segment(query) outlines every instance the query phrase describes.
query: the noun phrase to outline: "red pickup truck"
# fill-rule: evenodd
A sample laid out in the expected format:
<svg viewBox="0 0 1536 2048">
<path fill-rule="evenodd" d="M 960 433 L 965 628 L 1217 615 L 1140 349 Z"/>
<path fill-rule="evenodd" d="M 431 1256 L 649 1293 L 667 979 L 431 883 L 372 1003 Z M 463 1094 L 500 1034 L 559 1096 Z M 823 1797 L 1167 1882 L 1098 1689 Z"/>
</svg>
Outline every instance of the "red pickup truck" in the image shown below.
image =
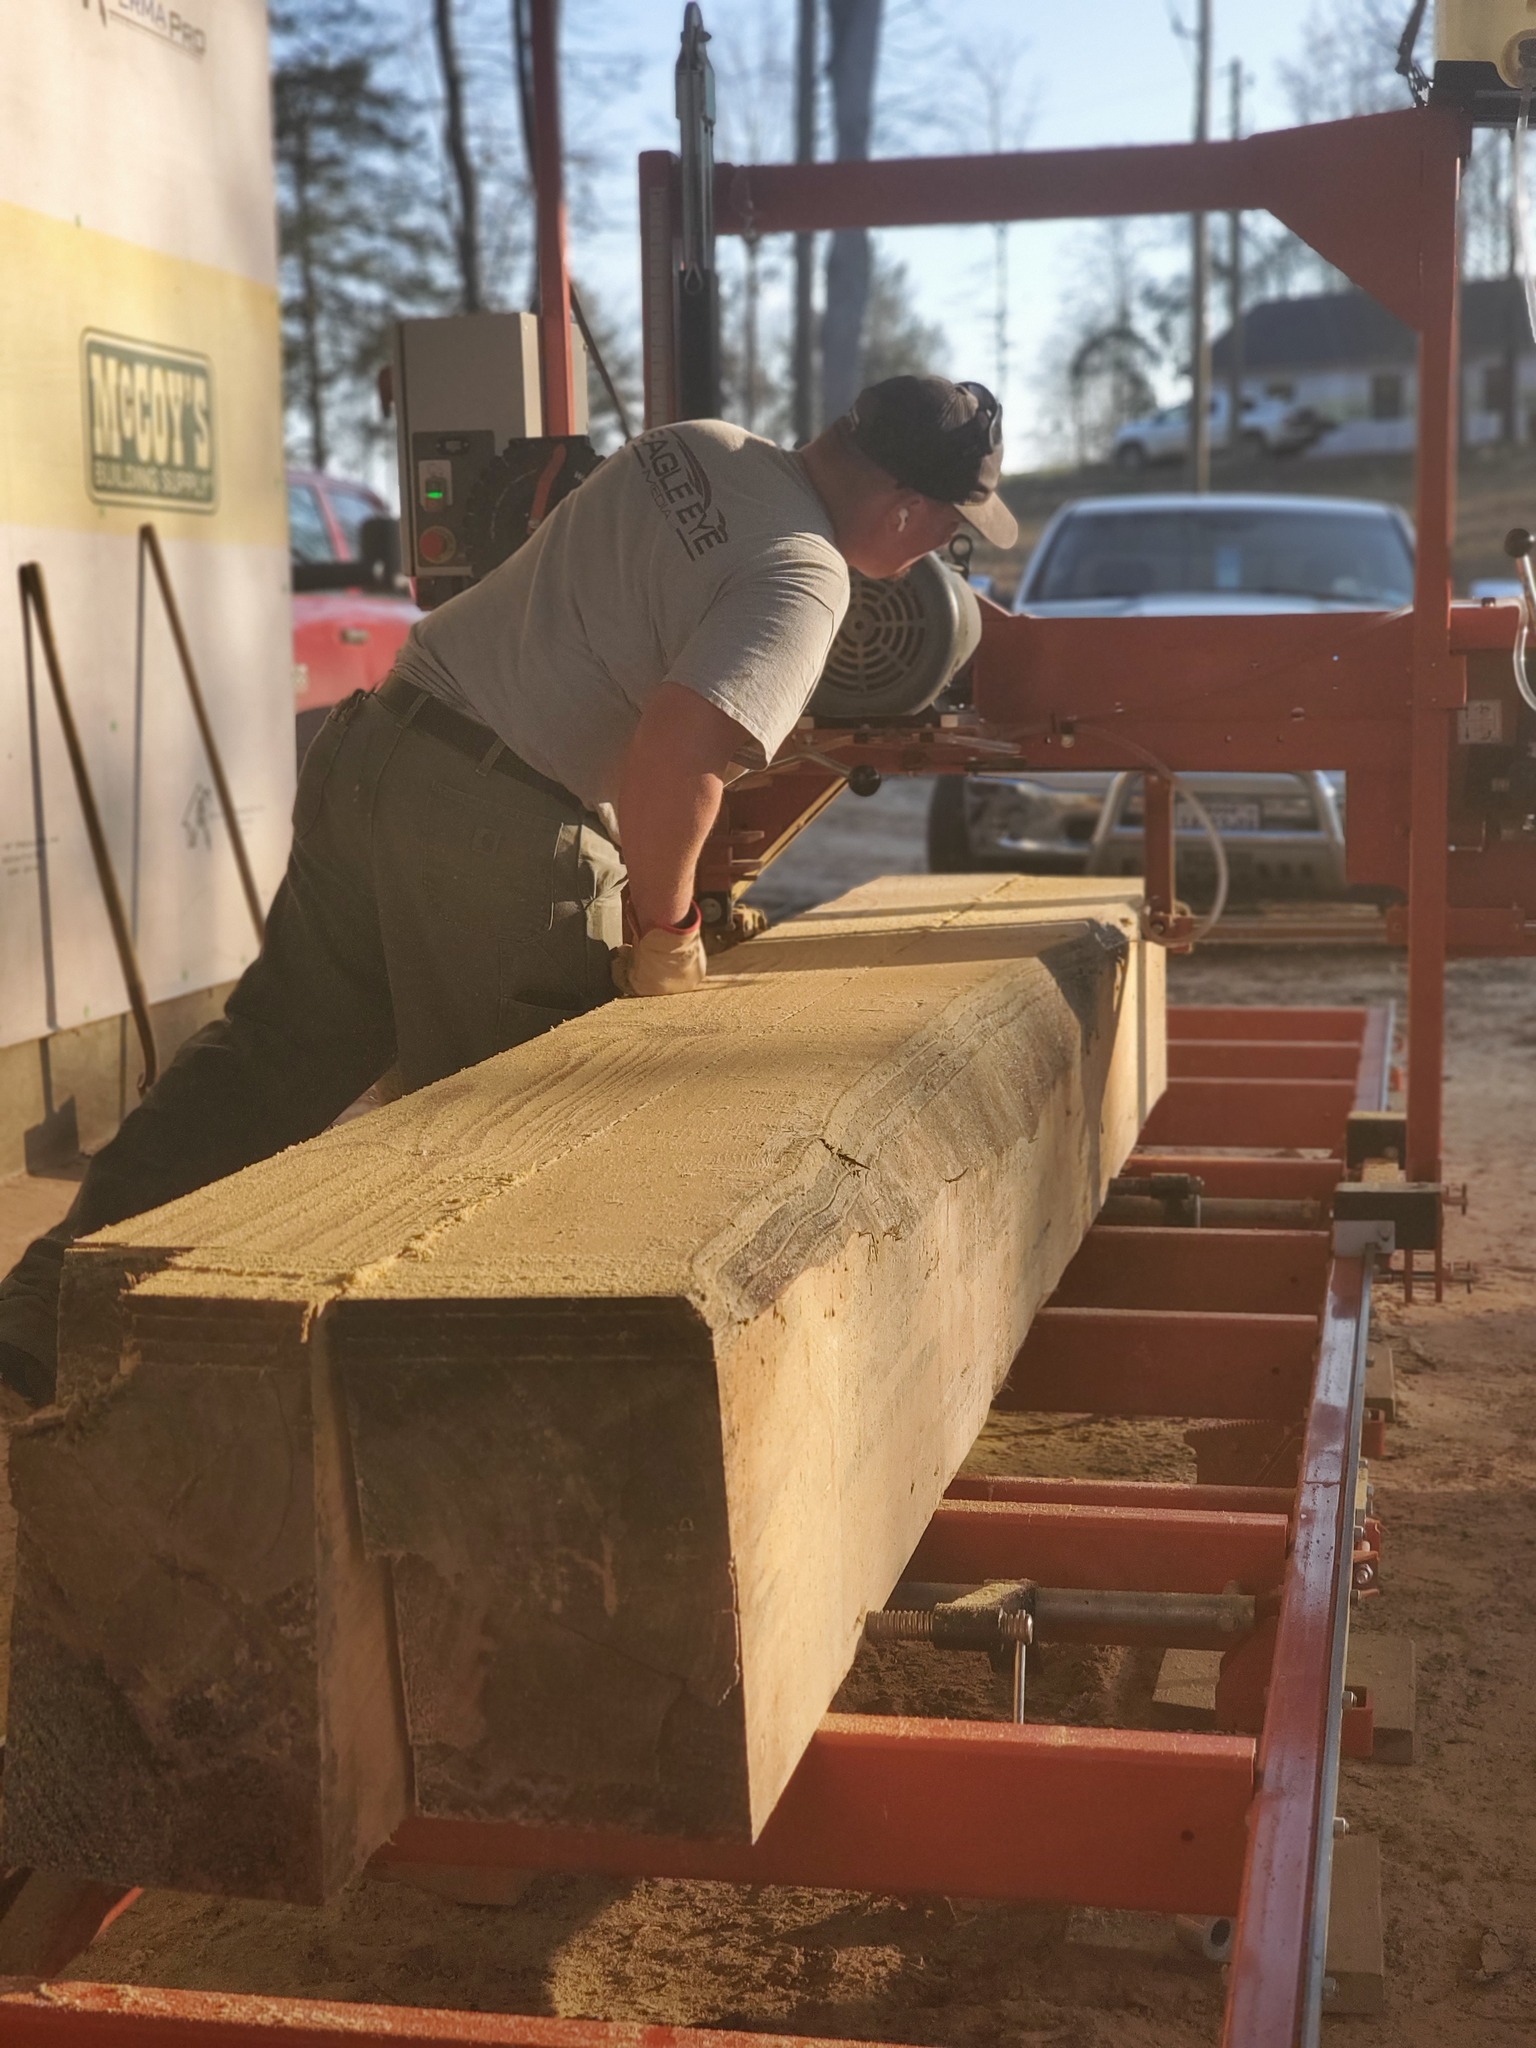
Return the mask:
<svg viewBox="0 0 1536 2048">
<path fill-rule="evenodd" d="M 419 612 L 395 573 L 386 551 L 370 551 L 390 513 L 383 501 L 369 487 L 320 473 L 295 469 L 288 472 L 288 501 L 293 578 L 292 616 L 296 739 L 299 761 L 333 705 L 358 688 L 374 688 L 387 677 L 396 653 Z"/>
</svg>

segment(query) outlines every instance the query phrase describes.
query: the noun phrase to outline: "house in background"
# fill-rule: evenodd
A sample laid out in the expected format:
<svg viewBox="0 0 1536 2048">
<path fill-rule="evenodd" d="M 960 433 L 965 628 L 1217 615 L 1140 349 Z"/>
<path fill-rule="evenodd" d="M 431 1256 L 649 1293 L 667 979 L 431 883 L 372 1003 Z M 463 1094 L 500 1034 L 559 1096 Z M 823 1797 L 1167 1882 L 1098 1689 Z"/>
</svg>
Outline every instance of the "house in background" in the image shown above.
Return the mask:
<svg viewBox="0 0 1536 2048">
<path fill-rule="evenodd" d="M 1351 291 L 1261 302 L 1248 309 L 1242 321 L 1244 392 L 1286 398 L 1335 423 L 1307 452 L 1316 459 L 1376 452 L 1410 452 L 1416 444 L 1417 342 L 1414 332 L 1362 291 Z M 1536 352 L 1522 284 L 1518 278 L 1470 280 L 1463 285 L 1461 316 L 1462 403 L 1461 434 L 1464 445 L 1536 443 Z M 1212 347 L 1213 378 L 1220 384 L 1232 375 L 1232 338 L 1229 330 Z"/>
</svg>

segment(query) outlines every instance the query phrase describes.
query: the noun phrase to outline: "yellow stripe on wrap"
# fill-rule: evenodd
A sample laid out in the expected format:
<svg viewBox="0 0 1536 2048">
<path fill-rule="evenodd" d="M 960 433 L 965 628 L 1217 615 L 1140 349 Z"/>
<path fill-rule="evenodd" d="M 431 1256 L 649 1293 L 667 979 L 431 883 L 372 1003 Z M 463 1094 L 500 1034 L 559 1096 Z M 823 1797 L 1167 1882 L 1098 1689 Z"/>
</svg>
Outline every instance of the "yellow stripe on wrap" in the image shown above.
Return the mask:
<svg viewBox="0 0 1536 2048">
<path fill-rule="evenodd" d="M 20 207 L 0 203 L 0 442 L 0 524 L 44 525 L 85 532 L 129 533 L 148 518 L 169 538 L 284 546 L 287 540 L 282 417 L 280 309 L 275 290 L 233 273 L 167 255 Z M 217 502 L 211 510 L 192 511 L 165 504 L 97 503 L 87 488 L 89 400 L 82 337 L 90 330 L 208 358 L 212 368 Z"/>
</svg>

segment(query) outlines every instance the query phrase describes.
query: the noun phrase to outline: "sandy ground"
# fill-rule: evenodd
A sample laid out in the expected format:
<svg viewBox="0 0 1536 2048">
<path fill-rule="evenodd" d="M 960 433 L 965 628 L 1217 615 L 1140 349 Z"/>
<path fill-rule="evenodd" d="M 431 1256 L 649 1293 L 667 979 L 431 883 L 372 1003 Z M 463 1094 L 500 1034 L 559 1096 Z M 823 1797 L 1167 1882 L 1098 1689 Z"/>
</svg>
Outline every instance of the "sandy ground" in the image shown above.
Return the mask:
<svg viewBox="0 0 1536 2048">
<path fill-rule="evenodd" d="M 1536 2042 L 1536 1776 L 1536 1594 L 1524 1571 L 1535 1559 L 1536 1166 L 1530 1150 L 1530 1066 L 1536 1054 L 1536 963 L 1471 963 L 1454 971 L 1450 1007 L 1448 1174 L 1472 1183 L 1472 1210 L 1454 1224 L 1452 1255 L 1475 1264 L 1476 1281 L 1441 1305 L 1382 1302 L 1378 1321 L 1397 1349 L 1402 1417 L 1374 1474 L 1387 1531 L 1384 1595 L 1360 1611 L 1359 1627 L 1411 1634 L 1419 1645 L 1421 1762 L 1408 1768 L 1347 1764 L 1340 1809 L 1383 1842 L 1389 1979 L 1386 2018 L 1329 2020 L 1325 2038 L 1366 2048 L 1503 2048 Z M 160 1894 L 144 1898 L 82 1960 L 75 1975 L 180 1986 L 748 2028 L 970 2048 L 1022 2043 L 1068 2048 L 1193 2048 L 1218 2038 L 1221 1975 L 1176 1944 L 1168 1922 L 943 1900 L 915 1902 L 801 1890 L 543 1877 L 511 1908 L 460 1907 L 398 1886 L 364 1881 L 324 1913 Z M 1401 996 L 1401 964 L 1389 953 L 1210 951 L 1174 966 L 1174 999 L 1351 1002 Z M 921 866 L 922 788 L 892 784 L 861 806 L 846 798 L 775 873 L 774 908 L 814 900 L 874 872 Z M 986 1432 L 972 1461 L 991 1470 L 1193 1477 L 1178 1426 L 1016 1419 Z M 944 1714 L 1003 1714 L 1002 1692 L 981 1661 L 896 1649 L 861 1656 L 839 1704 Z M 1144 1717 L 1153 1673 L 1129 1653 L 1055 1652 L 1031 1688 L 1040 1719 L 1133 1723 Z M 0 1188 L 0 1230 L 33 1226 L 70 1191 Z"/>
</svg>

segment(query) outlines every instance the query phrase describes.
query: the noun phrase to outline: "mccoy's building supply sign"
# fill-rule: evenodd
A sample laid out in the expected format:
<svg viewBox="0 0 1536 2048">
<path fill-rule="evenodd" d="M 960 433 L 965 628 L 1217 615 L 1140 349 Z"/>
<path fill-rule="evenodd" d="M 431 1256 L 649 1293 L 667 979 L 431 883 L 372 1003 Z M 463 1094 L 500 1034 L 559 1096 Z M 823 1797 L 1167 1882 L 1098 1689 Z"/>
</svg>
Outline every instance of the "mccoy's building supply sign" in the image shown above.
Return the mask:
<svg viewBox="0 0 1536 2048">
<path fill-rule="evenodd" d="M 149 505 L 212 507 L 216 498 L 210 361 L 118 337 L 88 333 L 83 340 L 83 384 L 87 408 L 88 490 L 93 499 Z"/>
<path fill-rule="evenodd" d="M 28 649 L 15 593 L 17 566 L 36 561 L 46 581 L 59 653 L 151 1002 L 232 981 L 255 950 L 229 841 L 156 588 L 143 574 L 138 528 L 151 521 L 161 541 L 259 885 L 270 895 L 286 859 L 293 776 L 291 652 L 266 8 L 261 0 L 219 0 L 181 10 L 154 0 L 0 0 L 0 529 L 0 1046 L 125 1011 L 127 1000 L 38 646 Z"/>
</svg>

